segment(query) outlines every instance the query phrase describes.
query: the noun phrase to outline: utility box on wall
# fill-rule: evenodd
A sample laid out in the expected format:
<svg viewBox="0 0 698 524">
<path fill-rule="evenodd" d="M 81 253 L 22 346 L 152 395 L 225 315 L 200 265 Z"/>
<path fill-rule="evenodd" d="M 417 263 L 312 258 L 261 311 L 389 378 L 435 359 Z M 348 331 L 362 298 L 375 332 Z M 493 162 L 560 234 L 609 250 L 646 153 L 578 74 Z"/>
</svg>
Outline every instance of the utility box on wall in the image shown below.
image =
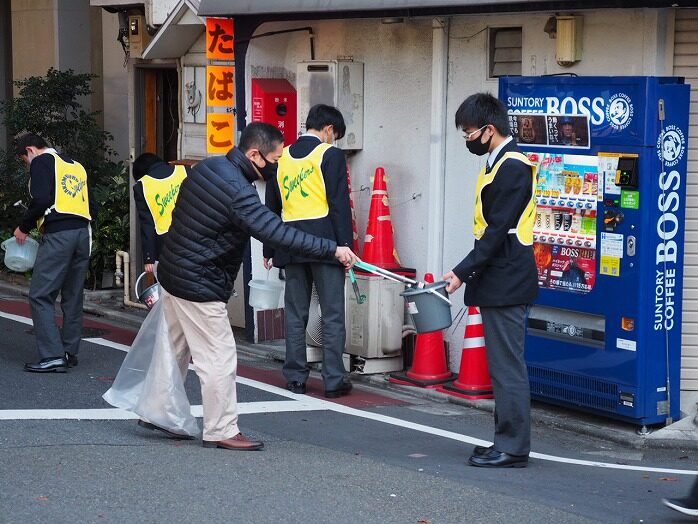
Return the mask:
<svg viewBox="0 0 698 524">
<path fill-rule="evenodd" d="M 306 132 L 305 120 L 309 110 L 315 104 L 325 104 L 337 107 L 341 111 L 347 127 L 345 137 L 334 144 L 343 150 L 358 150 L 363 148 L 364 76 L 363 63 L 350 60 L 331 60 L 321 61 L 299 62 L 297 69 L 298 109 L 298 135 Z"/>
<path fill-rule="evenodd" d="M 141 15 L 131 15 L 128 19 L 128 44 L 129 56 L 132 58 L 141 58 L 144 51 L 148 45 L 151 39 L 151 37 L 147 30 L 145 17 Z"/>
<path fill-rule="evenodd" d="M 276 126 L 284 135 L 284 142 L 286 146 L 294 143 L 297 139 L 297 102 L 296 89 L 285 79 L 269 78 L 252 79 L 252 122 L 264 122 Z"/>
</svg>

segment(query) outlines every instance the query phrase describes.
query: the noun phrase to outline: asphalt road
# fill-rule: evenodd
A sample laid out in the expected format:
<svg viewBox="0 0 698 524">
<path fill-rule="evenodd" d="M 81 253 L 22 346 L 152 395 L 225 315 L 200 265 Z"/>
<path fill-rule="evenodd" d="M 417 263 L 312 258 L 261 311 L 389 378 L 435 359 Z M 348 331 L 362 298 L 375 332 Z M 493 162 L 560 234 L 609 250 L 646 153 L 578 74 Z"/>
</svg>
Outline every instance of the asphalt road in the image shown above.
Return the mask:
<svg viewBox="0 0 698 524">
<path fill-rule="evenodd" d="M 66 374 L 24 374 L 22 364 L 35 358 L 34 343 L 22 304 L 2 308 L 18 315 L 17 319 L 0 312 L 0 523 L 128 523 L 191 522 L 222 523 L 478 523 L 689 522 L 660 504 L 661 497 L 683 495 L 695 477 L 680 472 L 698 470 L 697 457 L 679 450 L 638 450 L 545 426 L 534 426 L 533 451 L 537 453 L 526 469 L 485 470 L 465 465 L 473 443 L 491 438 L 492 418 L 488 413 L 456 405 L 439 403 L 360 385 L 348 399 L 330 403 L 321 398 L 322 384 L 316 377 L 310 384 L 310 395 L 296 396 L 284 391 L 278 363 L 241 356 L 238 392 L 241 431 L 266 443 L 264 452 L 241 452 L 202 448 L 199 441 L 173 441 L 141 428 L 101 399 L 119 368 L 133 333 L 115 326 L 89 323 L 90 334 L 114 341 L 83 341 L 79 366 Z M 186 386 L 192 406 L 200 404 L 198 381 L 191 371 Z"/>
</svg>

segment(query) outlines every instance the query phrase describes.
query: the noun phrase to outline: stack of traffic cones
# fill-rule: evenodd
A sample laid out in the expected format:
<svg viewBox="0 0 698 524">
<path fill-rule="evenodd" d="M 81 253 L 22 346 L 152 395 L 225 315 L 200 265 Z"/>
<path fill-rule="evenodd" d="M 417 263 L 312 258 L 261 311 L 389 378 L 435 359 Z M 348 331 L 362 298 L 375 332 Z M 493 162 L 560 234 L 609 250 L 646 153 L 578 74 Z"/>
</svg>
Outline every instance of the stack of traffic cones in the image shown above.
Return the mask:
<svg viewBox="0 0 698 524">
<path fill-rule="evenodd" d="M 493 398 L 492 385 L 488 370 L 483 324 L 479 309 L 473 306 L 469 306 L 464 337 L 464 341 L 458 378 L 451 383 L 441 385 L 436 388 L 441 392 L 468 399 L 486 399 Z"/>
<path fill-rule="evenodd" d="M 394 231 L 391 220 L 387 186 L 387 177 L 383 168 L 378 166 L 375 173 L 367 229 L 364 241 L 364 249 L 361 257 L 363 261 L 385 269 L 394 269 L 400 267 L 400 262 L 393 240 Z"/>
<path fill-rule="evenodd" d="M 432 388 L 452 379 L 453 375 L 448 368 L 442 330 L 429 333 L 417 334 L 412 367 L 405 373 L 400 372 L 391 374 L 389 382 L 404 385 Z M 427 273 L 424 279 L 425 283 L 434 283 L 433 274 Z"/>
<path fill-rule="evenodd" d="M 351 178 L 349 165 L 347 163 L 347 179 L 349 194 L 349 201 L 351 212 L 352 220 L 353 240 L 353 244 L 352 249 L 355 253 L 359 254 L 358 235 L 358 231 L 356 219 L 356 214 L 353 199 L 351 185 Z"/>
</svg>

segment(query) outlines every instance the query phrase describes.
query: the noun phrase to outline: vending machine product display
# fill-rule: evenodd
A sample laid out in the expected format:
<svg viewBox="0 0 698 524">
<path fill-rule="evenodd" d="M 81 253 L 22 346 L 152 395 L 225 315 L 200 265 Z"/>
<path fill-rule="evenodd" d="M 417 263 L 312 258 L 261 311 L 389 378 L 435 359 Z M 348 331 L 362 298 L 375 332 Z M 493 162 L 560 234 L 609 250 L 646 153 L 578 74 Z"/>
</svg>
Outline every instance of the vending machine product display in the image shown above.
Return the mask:
<svg viewBox="0 0 698 524">
<path fill-rule="evenodd" d="M 599 413 L 642 425 L 669 423 L 679 417 L 681 326 L 689 88 L 680 78 L 639 77 L 500 77 L 499 96 L 509 109 L 512 134 L 538 169 L 533 245 L 541 294 L 528 315 L 526 354 L 532 397 Z"/>
</svg>

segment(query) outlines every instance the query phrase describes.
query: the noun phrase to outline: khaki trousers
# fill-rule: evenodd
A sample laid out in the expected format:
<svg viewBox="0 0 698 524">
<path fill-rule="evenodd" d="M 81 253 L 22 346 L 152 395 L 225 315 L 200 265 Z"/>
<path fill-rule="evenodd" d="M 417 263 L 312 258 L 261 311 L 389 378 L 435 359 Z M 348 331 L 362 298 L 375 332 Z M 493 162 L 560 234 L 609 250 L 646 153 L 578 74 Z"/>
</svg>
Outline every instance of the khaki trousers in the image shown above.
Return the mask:
<svg viewBox="0 0 698 524">
<path fill-rule="evenodd" d="M 161 298 L 170 333 L 171 343 L 181 371 L 185 377 L 190 355 L 201 385 L 203 410 L 203 440 L 218 441 L 231 438 L 239 433 L 236 388 L 237 355 L 235 342 L 225 304 L 221 302 L 193 302 L 173 296 L 161 287 Z"/>
</svg>

